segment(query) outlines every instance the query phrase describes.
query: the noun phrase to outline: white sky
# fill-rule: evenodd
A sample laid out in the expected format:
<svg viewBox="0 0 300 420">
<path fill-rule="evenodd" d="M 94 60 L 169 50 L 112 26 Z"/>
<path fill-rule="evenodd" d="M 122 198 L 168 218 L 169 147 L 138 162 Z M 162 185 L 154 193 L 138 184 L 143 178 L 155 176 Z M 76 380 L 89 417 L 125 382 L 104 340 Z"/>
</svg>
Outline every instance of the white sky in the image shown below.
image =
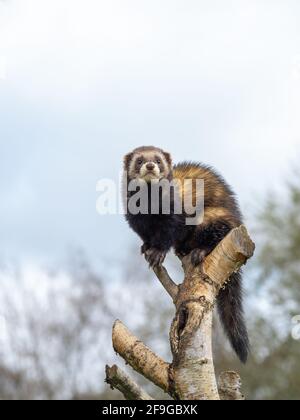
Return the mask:
<svg viewBox="0 0 300 420">
<path fill-rule="evenodd" d="M 0 182 L 1 193 L 0 212 L 1 223 L 0 246 L 2 258 L 45 261 L 61 257 L 70 246 L 83 246 L 95 263 L 104 257 L 114 261 L 115 253 L 121 254 L 131 241 L 139 242 L 120 216 L 100 217 L 95 212 L 95 188 L 97 180 L 102 177 L 118 178 L 122 156 L 133 147 L 144 144 L 155 144 L 172 152 L 175 161 L 186 159 L 200 160 L 212 164 L 226 177 L 240 196 L 242 207 L 247 216 L 266 191 L 282 182 L 282 178 L 288 175 L 291 162 L 299 162 L 300 126 L 300 3 L 296 0 L 227 0 L 166 0 L 162 1 L 126 0 L 7 0 L 0 2 Z"/>
</svg>

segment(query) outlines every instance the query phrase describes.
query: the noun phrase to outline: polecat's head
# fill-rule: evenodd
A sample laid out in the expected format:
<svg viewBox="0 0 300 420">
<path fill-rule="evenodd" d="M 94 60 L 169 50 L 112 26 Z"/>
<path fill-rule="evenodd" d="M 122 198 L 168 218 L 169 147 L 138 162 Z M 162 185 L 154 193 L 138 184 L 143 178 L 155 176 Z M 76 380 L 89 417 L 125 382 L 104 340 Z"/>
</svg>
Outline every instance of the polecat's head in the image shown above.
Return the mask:
<svg viewBox="0 0 300 420">
<path fill-rule="evenodd" d="M 158 148 L 150 146 L 145 147 L 136 148 L 134 151 L 126 155 L 124 159 L 124 169 L 127 173 L 130 180 L 137 179 L 142 179 L 147 182 L 151 182 L 153 180 L 160 180 L 164 178 L 170 178 L 172 175 L 172 160 L 170 154 L 165 152 Z"/>
</svg>

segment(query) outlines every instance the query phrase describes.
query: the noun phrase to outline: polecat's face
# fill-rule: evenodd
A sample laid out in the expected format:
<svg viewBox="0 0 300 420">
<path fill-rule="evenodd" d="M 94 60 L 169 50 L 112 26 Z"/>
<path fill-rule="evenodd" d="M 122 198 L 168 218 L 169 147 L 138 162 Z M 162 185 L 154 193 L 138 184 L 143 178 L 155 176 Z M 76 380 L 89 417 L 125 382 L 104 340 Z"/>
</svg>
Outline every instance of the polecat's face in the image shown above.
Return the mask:
<svg viewBox="0 0 300 420">
<path fill-rule="evenodd" d="M 125 156 L 125 170 L 127 171 L 129 179 L 141 179 L 147 182 L 158 180 L 169 177 L 172 171 L 172 163 L 171 158 L 169 154 L 159 149 L 155 148 L 146 147 L 142 147 Z"/>
</svg>

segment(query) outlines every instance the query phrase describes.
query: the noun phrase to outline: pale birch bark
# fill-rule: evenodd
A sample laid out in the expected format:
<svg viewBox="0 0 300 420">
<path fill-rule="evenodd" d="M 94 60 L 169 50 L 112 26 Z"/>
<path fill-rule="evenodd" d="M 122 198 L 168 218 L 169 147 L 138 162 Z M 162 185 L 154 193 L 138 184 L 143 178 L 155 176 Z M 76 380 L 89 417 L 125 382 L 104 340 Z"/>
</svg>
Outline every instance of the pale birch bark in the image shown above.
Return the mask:
<svg viewBox="0 0 300 420">
<path fill-rule="evenodd" d="M 191 263 L 189 256 L 182 259 L 182 264 L 185 275 L 184 282 L 178 286 L 172 280 L 164 267 L 155 270 L 156 275 L 167 292 L 172 298 L 176 308 L 176 315 L 172 323 L 170 331 L 170 341 L 173 357 L 173 361 L 170 365 L 164 361 L 141 342 L 118 320 L 115 324 L 113 330 L 113 343 L 115 351 L 119 354 L 137 371 L 168 393 L 175 399 L 188 400 L 213 400 L 226 399 L 242 399 L 236 379 L 237 376 L 225 374 L 220 378 L 220 396 L 215 374 L 212 351 L 212 312 L 219 289 L 225 286 L 232 273 L 236 272 L 253 255 L 255 247 L 243 225 L 230 232 L 206 258 L 202 267 L 194 267 Z"/>
<path fill-rule="evenodd" d="M 148 394 L 137 384 L 123 371 L 117 366 L 113 365 L 112 367 L 106 366 L 106 382 L 110 385 L 112 389 L 116 388 L 122 393 L 127 400 L 153 400 L 153 398 Z"/>
<path fill-rule="evenodd" d="M 219 397 L 212 354 L 212 310 L 219 291 L 225 285 L 232 273 L 238 270 L 253 254 L 254 246 L 244 226 L 232 230 L 205 260 L 202 268 L 191 266 L 190 257 L 185 257 L 182 261 L 185 277 L 184 282 L 179 287 L 179 291 L 176 301 L 176 316 L 172 324 L 170 337 L 173 356 L 173 367 L 174 387 L 173 393 L 180 399 L 189 400 L 218 400 Z"/>
<path fill-rule="evenodd" d="M 112 338 L 114 350 L 135 370 L 161 388 L 165 391 L 168 391 L 169 387 L 169 364 L 164 361 L 134 336 L 121 321 L 117 320 L 114 324 Z"/>
</svg>

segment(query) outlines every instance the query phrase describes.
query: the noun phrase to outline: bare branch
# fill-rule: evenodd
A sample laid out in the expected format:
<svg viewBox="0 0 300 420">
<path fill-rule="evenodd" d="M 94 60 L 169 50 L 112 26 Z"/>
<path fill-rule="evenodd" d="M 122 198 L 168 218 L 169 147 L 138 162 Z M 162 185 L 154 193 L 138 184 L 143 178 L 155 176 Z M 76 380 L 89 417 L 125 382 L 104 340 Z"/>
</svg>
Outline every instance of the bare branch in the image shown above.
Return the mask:
<svg viewBox="0 0 300 420">
<path fill-rule="evenodd" d="M 169 364 L 154 353 L 131 333 L 121 321 L 117 320 L 114 325 L 112 337 L 114 350 L 135 370 L 142 375 L 167 392 L 169 388 Z"/>
<path fill-rule="evenodd" d="M 142 389 L 122 370 L 116 365 L 111 366 L 113 367 L 106 366 L 106 382 L 110 385 L 112 389 L 116 388 L 124 395 L 125 399 L 130 400 L 152 400 L 154 399 L 150 396 Z"/>
<path fill-rule="evenodd" d="M 168 273 L 168 272 L 165 267 L 161 266 L 162 267 L 157 267 L 153 269 L 154 272 L 161 283 L 167 292 L 171 297 L 174 303 L 175 303 L 179 288 L 171 278 Z"/>
<path fill-rule="evenodd" d="M 224 372 L 220 375 L 218 383 L 219 387 L 219 392 L 221 400 L 245 400 L 244 396 L 241 392 L 241 381 L 240 377 L 236 372 L 230 371 L 228 372 Z"/>
</svg>

